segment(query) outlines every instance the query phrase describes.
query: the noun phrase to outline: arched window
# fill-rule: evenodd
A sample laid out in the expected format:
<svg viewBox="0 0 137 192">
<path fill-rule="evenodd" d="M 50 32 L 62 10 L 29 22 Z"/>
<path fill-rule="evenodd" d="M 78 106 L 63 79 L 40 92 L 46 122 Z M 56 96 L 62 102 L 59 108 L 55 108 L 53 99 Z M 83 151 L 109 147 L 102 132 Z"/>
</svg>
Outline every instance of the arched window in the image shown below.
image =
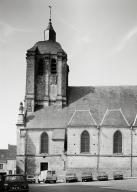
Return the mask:
<svg viewBox="0 0 137 192">
<path fill-rule="evenodd" d="M 114 134 L 113 139 L 113 153 L 122 153 L 122 135 L 120 131 L 116 131 Z"/>
<path fill-rule="evenodd" d="M 42 59 L 40 59 L 38 63 L 38 75 L 43 75 L 44 71 L 44 60 Z"/>
<path fill-rule="evenodd" d="M 41 136 L 41 153 L 48 153 L 48 134 L 45 132 L 43 132 Z"/>
<path fill-rule="evenodd" d="M 52 74 L 56 74 L 57 72 L 57 68 L 56 59 L 52 59 L 51 62 L 51 72 Z"/>
<path fill-rule="evenodd" d="M 81 153 L 84 152 L 89 152 L 90 138 L 89 133 L 87 131 L 83 131 L 81 135 Z"/>
</svg>

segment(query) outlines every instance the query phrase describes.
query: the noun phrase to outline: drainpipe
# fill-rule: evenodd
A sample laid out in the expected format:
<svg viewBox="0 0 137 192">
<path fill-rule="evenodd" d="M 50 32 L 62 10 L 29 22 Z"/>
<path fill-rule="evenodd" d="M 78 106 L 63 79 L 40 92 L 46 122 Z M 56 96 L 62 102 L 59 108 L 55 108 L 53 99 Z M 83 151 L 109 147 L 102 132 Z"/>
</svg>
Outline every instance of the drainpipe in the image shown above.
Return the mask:
<svg viewBox="0 0 137 192">
<path fill-rule="evenodd" d="M 131 178 L 133 175 L 133 126 L 131 124 Z"/>
<path fill-rule="evenodd" d="M 98 149 L 97 162 L 97 175 L 99 173 L 99 169 L 100 157 L 100 128 L 102 127 L 98 126 L 97 129 L 98 127 Z"/>
<path fill-rule="evenodd" d="M 27 175 L 27 130 L 26 128 L 26 132 L 25 143 L 25 175 Z"/>
</svg>

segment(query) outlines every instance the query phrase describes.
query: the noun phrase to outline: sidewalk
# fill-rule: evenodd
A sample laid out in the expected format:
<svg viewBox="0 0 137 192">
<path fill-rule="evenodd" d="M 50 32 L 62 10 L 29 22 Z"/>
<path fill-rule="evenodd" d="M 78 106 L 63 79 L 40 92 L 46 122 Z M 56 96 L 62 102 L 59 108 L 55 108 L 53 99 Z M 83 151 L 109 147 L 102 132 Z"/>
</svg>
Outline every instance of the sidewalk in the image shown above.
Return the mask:
<svg viewBox="0 0 137 192">
<path fill-rule="evenodd" d="M 82 183 L 82 185 L 89 185 L 98 186 L 102 188 L 116 189 L 123 190 L 133 191 L 137 191 L 137 178 L 128 178 L 127 180 L 127 178 L 123 180 L 117 180 L 101 181 L 96 181 L 88 183 Z"/>
</svg>

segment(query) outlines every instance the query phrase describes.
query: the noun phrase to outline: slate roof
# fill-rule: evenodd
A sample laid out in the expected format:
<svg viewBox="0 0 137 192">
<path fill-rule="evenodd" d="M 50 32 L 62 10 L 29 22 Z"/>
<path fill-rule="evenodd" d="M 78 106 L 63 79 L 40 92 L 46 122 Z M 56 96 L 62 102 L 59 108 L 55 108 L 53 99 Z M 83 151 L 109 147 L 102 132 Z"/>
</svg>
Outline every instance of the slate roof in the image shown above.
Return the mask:
<svg viewBox="0 0 137 192">
<path fill-rule="evenodd" d="M 15 145 L 8 145 L 8 149 L 0 149 L 0 161 L 13 160 L 17 159 L 16 158 L 16 150 L 17 150 Z"/>
<path fill-rule="evenodd" d="M 57 42 L 49 40 L 45 41 L 40 41 L 36 43 L 33 47 L 26 51 L 30 52 L 34 52 L 37 51 L 41 54 L 57 54 L 58 52 L 62 52 L 66 54 L 64 50 L 62 49 L 61 45 Z"/>
<path fill-rule="evenodd" d="M 124 115 L 121 110 L 122 109 L 114 109 L 110 110 L 107 110 L 101 123 L 101 126 L 105 126 L 120 127 L 125 127 L 129 126 L 129 125 Z"/>
<path fill-rule="evenodd" d="M 71 120 L 70 118 L 70 122 L 67 124 L 70 126 L 95 126 L 97 125 L 95 121 L 92 116 L 92 115 L 89 110 L 76 110 L 73 114 Z"/>
<path fill-rule="evenodd" d="M 4 149 L 6 150 L 2 149 L 0 151 L 0 161 L 6 161 L 8 156 L 8 150 Z"/>
<path fill-rule="evenodd" d="M 27 116 L 27 127 L 30 128 L 63 128 L 67 127 L 70 120 L 76 109 L 77 110 L 90 110 L 91 113 L 94 119 L 97 122 L 98 126 L 101 122 L 107 109 L 117 109 L 121 108 L 122 111 L 129 124 L 131 124 L 134 122 L 136 114 L 137 114 L 137 86 L 104 86 L 92 87 L 88 87 L 84 86 L 86 87 L 70 87 L 69 86 L 67 96 L 68 94 L 68 106 L 63 108 L 64 109 L 59 109 L 55 106 L 46 107 L 42 109 L 38 110 L 31 114 Z"/>
</svg>

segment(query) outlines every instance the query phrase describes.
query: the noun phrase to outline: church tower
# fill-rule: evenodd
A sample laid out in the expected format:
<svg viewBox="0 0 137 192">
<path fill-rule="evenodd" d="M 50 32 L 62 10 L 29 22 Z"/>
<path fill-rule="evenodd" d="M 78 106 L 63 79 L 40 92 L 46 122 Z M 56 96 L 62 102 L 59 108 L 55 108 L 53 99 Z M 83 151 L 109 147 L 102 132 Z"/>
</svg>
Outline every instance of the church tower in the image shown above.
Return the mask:
<svg viewBox="0 0 137 192">
<path fill-rule="evenodd" d="M 39 108 L 40 107 L 48 106 L 53 105 L 57 105 L 61 107 L 66 105 L 67 103 L 67 94 L 68 80 L 68 76 L 69 68 L 67 64 L 67 55 L 58 42 L 56 42 L 56 33 L 53 28 L 51 20 L 51 6 L 50 8 L 50 17 L 48 26 L 46 30 L 44 30 L 44 41 L 40 41 L 35 44 L 31 49 L 27 50 L 26 58 L 27 62 L 26 83 L 25 106 L 27 112 L 33 112 Z"/>
</svg>

